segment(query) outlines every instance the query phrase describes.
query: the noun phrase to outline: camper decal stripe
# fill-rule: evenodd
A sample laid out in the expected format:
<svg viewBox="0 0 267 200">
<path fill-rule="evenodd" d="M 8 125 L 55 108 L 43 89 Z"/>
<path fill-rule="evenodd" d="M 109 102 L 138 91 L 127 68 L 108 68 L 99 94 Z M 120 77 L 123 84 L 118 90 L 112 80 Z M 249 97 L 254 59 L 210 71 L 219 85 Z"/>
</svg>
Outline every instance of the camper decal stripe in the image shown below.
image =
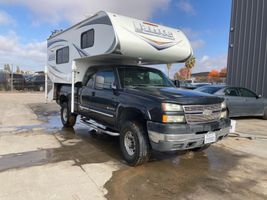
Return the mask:
<svg viewBox="0 0 267 200">
<path fill-rule="evenodd" d="M 67 81 L 61 77 L 50 71 L 49 72 L 49 73 L 58 78 L 64 81 Z"/>
<path fill-rule="evenodd" d="M 60 42 L 68 42 L 66 40 L 62 39 L 57 39 L 59 40 L 54 40 L 47 43 L 47 47 L 49 47 L 54 44 Z"/>
<path fill-rule="evenodd" d="M 110 47 L 106 52 L 107 53 L 111 53 L 111 51 L 115 48 L 116 42 L 116 38 L 114 37 L 113 41 Z"/>
<path fill-rule="evenodd" d="M 163 42 L 157 41 L 147 38 L 143 36 L 138 36 L 152 46 L 158 50 L 163 50 L 174 46 L 181 42 L 182 41 L 174 42 L 176 43 L 172 42 Z"/>
<path fill-rule="evenodd" d="M 141 39 L 156 49 L 160 51 L 160 50 L 164 50 L 166 49 L 174 46 L 181 42 L 183 40 L 181 40 L 177 42 L 162 42 L 150 39 L 135 33 L 125 28 L 124 29 L 140 38 Z"/>
<path fill-rule="evenodd" d="M 81 57 L 85 57 L 89 56 L 86 52 L 79 48 L 74 44 L 73 45 L 76 49 L 80 55 Z"/>
<path fill-rule="evenodd" d="M 78 27 L 76 28 L 79 29 L 86 26 L 90 25 L 99 24 L 110 25 L 110 26 L 112 25 L 110 20 L 109 17 L 105 16 L 100 16 L 102 17 L 98 17 L 94 19 L 90 19 L 90 21 L 86 22 Z"/>
<path fill-rule="evenodd" d="M 56 67 L 49 64 L 49 68 L 50 67 L 54 70 L 60 73 L 64 73 L 62 72 L 56 68 Z"/>
<path fill-rule="evenodd" d="M 54 73 L 51 69 L 55 70 L 56 71 L 62 73 L 60 74 L 64 74 L 58 70 L 53 66 L 49 65 L 50 68 L 48 68 L 48 74 L 50 74 L 64 81 L 65 81 L 65 79 L 58 75 Z"/>
</svg>

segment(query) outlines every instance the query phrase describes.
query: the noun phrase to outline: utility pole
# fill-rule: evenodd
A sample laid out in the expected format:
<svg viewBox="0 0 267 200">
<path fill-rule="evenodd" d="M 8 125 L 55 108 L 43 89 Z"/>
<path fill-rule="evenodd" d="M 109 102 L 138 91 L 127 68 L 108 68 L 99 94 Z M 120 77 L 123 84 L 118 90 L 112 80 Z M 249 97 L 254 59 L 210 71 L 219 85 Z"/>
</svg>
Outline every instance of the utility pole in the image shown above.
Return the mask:
<svg viewBox="0 0 267 200">
<path fill-rule="evenodd" d="M 14 87 L 13 82 L 13 64 L 11 64 L 11 91 L 12 93 L 14 88 L 12 87 Z"/>
</svg>

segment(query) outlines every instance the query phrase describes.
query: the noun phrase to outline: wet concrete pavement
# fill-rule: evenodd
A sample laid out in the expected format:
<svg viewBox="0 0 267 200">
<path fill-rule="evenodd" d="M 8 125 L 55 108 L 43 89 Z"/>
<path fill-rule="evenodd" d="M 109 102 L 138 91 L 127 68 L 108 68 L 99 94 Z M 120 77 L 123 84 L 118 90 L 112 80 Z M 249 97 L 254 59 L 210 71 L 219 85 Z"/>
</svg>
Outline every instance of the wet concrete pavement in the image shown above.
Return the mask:
<svg viewBox="0 0 267 200">
<path fill-rule="evenodd" d="M 61 127 L 57 104 L 47 104 L 42 103 L 43 94 L 25 93 L 10 94 L 0 93 L 0 107 L 2 114 L 0 121 L 0 199 L 110 199 L 224 199 L 267 199 L 267 145 L 266 121 L 258 119 L 238 119 L 237 131 L 238 135 L 234 135 L 202 152 L 192 152 L 188 151 L 164 154 L 154 153 L 151 161 L 145 165 L 133 168 L 126 165 L 120 154 L 118 138 L 102 135 L 93 135 L 88 132 L 88 127 L 78 123 L 74 129 L 65 129 Z"/>
</svg>

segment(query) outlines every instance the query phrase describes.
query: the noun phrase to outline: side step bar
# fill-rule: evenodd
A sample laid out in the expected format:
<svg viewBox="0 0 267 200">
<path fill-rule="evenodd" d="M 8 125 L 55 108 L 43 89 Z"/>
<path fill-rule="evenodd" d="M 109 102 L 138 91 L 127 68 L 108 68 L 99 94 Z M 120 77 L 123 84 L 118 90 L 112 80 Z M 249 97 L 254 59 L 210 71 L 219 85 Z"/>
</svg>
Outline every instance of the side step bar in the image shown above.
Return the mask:
<svg viewBox="0 0 267 200">
<path fill-rule="evenodd" d="M 108 128 L 107 127 L 94 121 L 95 120 L 90 120 L 92 119 L 88 120 L 87 118 L 81 118 L 80 122 L 81 120 L 81 124 L 82 123 L 89 126 L 94 129 L 105 134 L 112 136 L 119 136 L 119 133 L 118 132 L 114 132 L 109 130 L 105 130 Z"/>
</svg>

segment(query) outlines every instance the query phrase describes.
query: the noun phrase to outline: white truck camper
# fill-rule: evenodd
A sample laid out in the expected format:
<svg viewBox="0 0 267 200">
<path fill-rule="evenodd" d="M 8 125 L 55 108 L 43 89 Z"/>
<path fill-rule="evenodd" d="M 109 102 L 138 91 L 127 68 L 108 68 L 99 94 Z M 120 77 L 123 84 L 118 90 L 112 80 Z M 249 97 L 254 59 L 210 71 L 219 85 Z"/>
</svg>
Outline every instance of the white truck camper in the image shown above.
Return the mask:
<svg viewBox="0 0 267 200">
<path fill-rule="evenodd" d="M 192 49 L 190 44 L 184 33 L 180 30 L 116 14 L 102 11 L 65 30 L 56 31 L 47 39 L 47 65 L 45 70 L 47 75 L 46 80 L 46 100 L 50 101 L 54 99 L 57 91 L 57 86 L 63 84 L 72 84 L 73 92 L 75 83 L 81 82 L 87 70 L 90 66 L 95 66 L 99 64 L 114 64 L 118 63 L 123 64 L 148 65 L 174 63 L 183 62 L 192 56 Z M 73 101 L 74 95 L 72 91 L 72 98 L 71 109 L 73 112 Z"/>
<path fill-rule="evenodd" d="M 184 90 L 176 88 L 166 75 L 159 70 L 146 65 L 179 63 L 187 61 L 192 55 L 192 48 L 187 38 L 180 30 L 107 12 L 101 12 L 63 31 L 54 32 L 48 39 L 48 59 L 46 71 L 46 94 L 48 100 L 55 100 L 60 106 L 60 116 L 63 127 L 74 127 L 78 118 L 83 123 L 91 127 L 90 133 L 101 133 L 119 137 L 122 156 L 130 166 L 137 166 L 149 161 L 152 150 L 163 152 L 184 150 L 189 149 L 200 151 L 209 147 L 211 143 L 215 143 L 229 134 L 230 120 L 227 116 L 227 109 L 223 98 L 193 91 Z"/>
</svg>

